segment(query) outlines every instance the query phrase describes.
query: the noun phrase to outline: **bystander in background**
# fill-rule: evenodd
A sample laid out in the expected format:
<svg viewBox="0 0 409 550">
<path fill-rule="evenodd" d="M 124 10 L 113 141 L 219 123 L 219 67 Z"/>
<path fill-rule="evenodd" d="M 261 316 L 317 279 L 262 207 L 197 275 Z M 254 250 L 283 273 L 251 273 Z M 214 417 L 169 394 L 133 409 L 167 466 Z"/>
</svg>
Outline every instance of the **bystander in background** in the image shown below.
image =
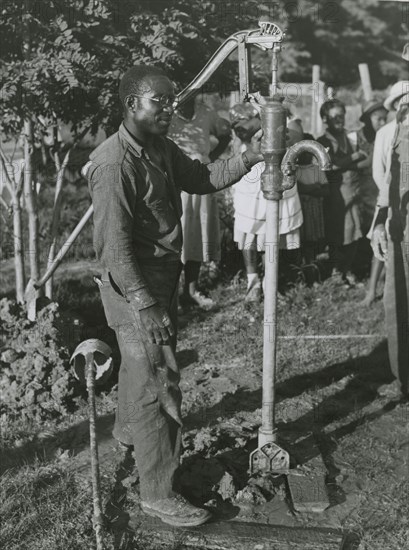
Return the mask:
<svg viewBox="0 0 409 550">
<path fill-rule="evenodd" d="M 324 202 L 325 231 L 329 249 L 330 259 L 334 266 L 334 273 L 339 273 L 343 282 L 348 288 L 354 286 L 356 282 L 352 272 L 352 268 L 357 250 L 358 241 L 362 236 L 361 221 L 359 207 L 359 185 L 358 162 L 366 158 L 367 154 L 362 150 L 354 151 L 345 129 L 345 105 L 337 99 L 332 99 L 323 103 L 320 110 L 320 115 L 327 128 L 325 134 L 318 138 L 318 142 L 328 149 L 333 165 L 333 169 L 326 173 L 329 184 L 329 193 Z"/>
<path fill-rule="evenodd" d="M 325 172 L 321 171 L 313 156 L 309 153 L 303 153 L 298 157 L 297 180 L 297 185 L 302 207 L 303 217 L 303 223 L 300 229 L 301 233 L 301 252 L 302 258 L 305 264 L 311 264 L 315 260 L 317 255 L 322 252 L 325 246 L 325 235 L 324 212 L 323 205 L 324 197 L 328 195 L 328 181 Z M 304 139 L 313 139 L 312 136 L 305 137 L 302 127 L 301 121 L 297 121 L 299 128 L 297 141 Z"/>
<path fill-rule="evenodd" d="M 379 187 L 378 208 L 375 218 L 371 244 L 376 257 L 386 263 L 386 274 L 384 296 L 385 322 L 388 341 L 388 349 L 390 365 L 395 382 L 379 390 L 381 394 L 389 396 L 400 395 L 407 397 L 409 392 L 409 342 L 408 338 L 409 314 L 409 181 L 408 173 L 409 161 L 409 81 L 400 81 L 393 85 L 389 95 L 383 105 L 389 110 L 398 110 L 395 119 L 380 129 L 376 136 L 374 149 L 373 172 L 376 183 Z M 402 57 L 409 62 L 408 47 L 406 44 Z"/>
<path fill-rule="evenodd" d="M 388 111 L 384 107 L 382 102 L 371 100 L 364 106 L 360 121 L 364 124 L 362 128 L 355 132 L 348 133 L 348 137 L 352 144 L 354 151 L 362 150 L 366 153 L 367 157 L 357 162 L 357 167 L 359 171 L 360 187 L 360 207 L 363 233 L 367 234 L 371 226 L 374 215 L 378 193 L 378 189 L 373 178 L 372 169 L 373 154 L 375 138 L 377 131 L 385 125 Z M 377 284 L 382 272 L 384 264 L 374 256 L 371 263 L 371 269 L 369 282 L 365 297 L 361 304 L 367 306 L 371 305 L 375 301 Z"/>
<path fill-rule="evenodd" d="M 266 216 L 266 202 L 261 187 L 261 175 L 264 169 L 264 162 L 259 162 L 237 183 L 233 191 L 234 195 L 234 240 L 242 252 L 247 276 L 247 283 L 246 302 L 259 302 L 262 294 L 262 286 L 258 272 L 258 255 L 265 251 Z M 296 186 L 292 189 L 284 192 L 283 198 L 280 202 L 279 226 L 280 240 L 280 249 L 290 251 L 298 250 L 300 246 L 300 228 L 303 220 L 300 200 Z M 241 150 L 245 151 L 252 137 L 261 127 L 258 109 L 252 103 L 236 104 L 230 111 L 230 116 L 233 130 L 241 142 Z M 298 141 L 298 125 L 289 136 L 288 146 Z M 264 253 L 262 259 L 264 264 Z"/>
<path fill-rule="evenodd" d="M 198 287 L 198 282 L 201 262 L 220 261 L 220 233 L 217 200 L 216 195 L 192 195 L 182 191 L 181 195 L 183 212 L 181 220 L 183 236 L 182 263 L 184 264 L 184 289 L 180 300 L 183 305 L 194 304 L 209 310 L 214 304 L 212 299 L 202 293 Z M 168 135 L 191 159 L 197 159 L 204 163 L 214 162 L 226 148 L 231 138 L 230 123 L 202 103 L 198 103 L 193 99 L 176 108 Z"/>
</svg>

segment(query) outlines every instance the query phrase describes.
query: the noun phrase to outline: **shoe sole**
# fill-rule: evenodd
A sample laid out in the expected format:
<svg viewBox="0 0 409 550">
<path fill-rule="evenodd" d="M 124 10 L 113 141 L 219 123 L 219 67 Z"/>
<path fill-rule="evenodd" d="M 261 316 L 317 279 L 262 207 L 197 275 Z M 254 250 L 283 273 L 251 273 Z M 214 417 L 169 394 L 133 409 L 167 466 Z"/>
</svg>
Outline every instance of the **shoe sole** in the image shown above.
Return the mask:
<svg viewBox="0 0 409 550">
<path fill-rule="evenodd" d="M 204 516 L 191 521 L 185 521 L 176 519 L 175 517 L 169 516 L 158 511 L 153 509 L 147 508 L 141 504 L 142 511 L 147 515 L 161 519 L 165 523 L 177 527 L 192 527 L 201 525 L 207 522 L 212 516 L 210 512 L 209 512 Z"/>
</svg>

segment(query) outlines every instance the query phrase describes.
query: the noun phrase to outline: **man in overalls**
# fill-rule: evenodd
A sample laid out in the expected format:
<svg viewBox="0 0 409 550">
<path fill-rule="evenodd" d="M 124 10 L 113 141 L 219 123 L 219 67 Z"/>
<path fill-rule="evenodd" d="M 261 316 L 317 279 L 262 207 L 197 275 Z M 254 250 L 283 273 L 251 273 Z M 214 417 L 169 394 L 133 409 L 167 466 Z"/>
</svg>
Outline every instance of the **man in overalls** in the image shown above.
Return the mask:
<svg viewBox="0 0 409 550">
<path fill-rule="evenodd" d="M 385 126 L 377 134 L 374 150 L 374 178 L 376 169 L 379 173 L 379 163 L 384 159 L 384 174 L 378 200 L 379 211 L 376 216 L 371 244 L 377 258 L 386 262 L 386 275 L 384 295 L 384 304 L 390 366 L 396 381 L 380 391 L 382 395 L 408 397 L 409 389 L 409 343 L 408 339 L 409 323 L 409 81 L 402 81 L 393 86 L 390 94 L 384 104 L 387 109 L 397 108 L 396 119 Z M 408 50 L 406 45 L 404 52 Z"/>
<path fill-rule="evenodd" d="M 87 175 L 94 208 L 94 247 L 102 268 L 102 275 L 98 281 L 108 324 L 115 330 L 121 355 L 118 391 L 118 404 L 114 433 L 115 438 L 126 445 L 134 445 L 140 482 L 141 506 L 144 512 L 174 526 L 192 526 L 204 523 L 210 516 L 208 511 L 193 506 L 174 490 L 174 476 L 179 465 L 181 438 L 179 371 L 175 358 L 178 283 L 181 267 L 182 232 L 181 223 L 181 190 L 194 194 L 213 193 L 236 182 L 263 158 L 260 152 L 260 132 L 254 137 L 247 153 L 206 165 L 185 155 L 175 143 L 165 137 L 173 114 L 175 98 L 173 85 L 163 72 L 157 68 L 141 65 L 130 68 L 121 79 L 119 92 L 125 118 L 119 129 L 93 152 L 83 172 Z"/>
</svg>

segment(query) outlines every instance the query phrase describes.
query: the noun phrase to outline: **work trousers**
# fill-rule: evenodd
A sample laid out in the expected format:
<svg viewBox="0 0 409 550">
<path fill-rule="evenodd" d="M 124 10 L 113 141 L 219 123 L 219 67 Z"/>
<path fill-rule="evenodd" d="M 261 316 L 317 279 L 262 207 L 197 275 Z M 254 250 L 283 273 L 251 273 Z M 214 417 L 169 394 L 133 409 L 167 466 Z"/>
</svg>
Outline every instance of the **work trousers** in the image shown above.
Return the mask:
<svg viewBox="0 0 409 550">
<path fill-rule="evenodd" d="M 399 382 L 404 393 L 409 392 L 409 297 L 408 293 L 409 281 L 409 258 L 408 243 L 404 241 L 400 242 L 395 242 L 390 240 L 388 246 L 388 257 L 386 265 L 386 273 L 384 295 L 385 320 L 388 343 L 388 351 L 390 364 L 393 375 Z"/>
<path fill-rule="evenodd" d="M 138 309 L 124 298 L 108 273 L 102 276 L 100 287 L 101 296 L 109 327 L 115 330 L 121 357 L 118 386 L 118 404 L 113 434 L 116 439 L 126 444 L 133 444 L 140 481 L 140 492 L 142 501 L 149 502 L 173 496 L 174 475 L 179 465 L 181 442 L 181 418 L 180 414 L 181 394 L 179 387 L 180 375 L 175 358 L 176 335 L 171 345 L 161 346 L 149 342 L 142 328 Z M 177 302 L 178 284 L 181 268 L 180 262 L 158 261 L 138 262 L 151 292 L 160 305 L 168 311 L 175 331 L 177 324 Z"/>
<path fill-rule="evenodd" d="M 408 336 L 409 326 L 408 322 L 409 318 L 409 302 L 408 298 L 409 276 L 409 263 L 408 244 L 404 242 L 400 243 L 389 242 L 388 249 L 388 260 L 386 266 L 386 275 L 385 282 L 384 299 L 386 330 L 388 341 L 389 361 L 393 375 L 399 382 L 404 393 L 409 392 L 409 341 Z"/>
<path fill-rule="evenodd" d="M 392 149 L 389 185 L 389 205 L 387 226 L 388 236 L 388 256 L 386 264 L 386 274 L 384 296 L 385 315 L 390 365 L 393 374 L 400 383 L 402 391 L 406 394 L 409 390 L 409 258 L 409 206 L 408 202 L 409 188 L 408 166 L 409 162 L 409 127 L 398 123 Z"/>
</svg>

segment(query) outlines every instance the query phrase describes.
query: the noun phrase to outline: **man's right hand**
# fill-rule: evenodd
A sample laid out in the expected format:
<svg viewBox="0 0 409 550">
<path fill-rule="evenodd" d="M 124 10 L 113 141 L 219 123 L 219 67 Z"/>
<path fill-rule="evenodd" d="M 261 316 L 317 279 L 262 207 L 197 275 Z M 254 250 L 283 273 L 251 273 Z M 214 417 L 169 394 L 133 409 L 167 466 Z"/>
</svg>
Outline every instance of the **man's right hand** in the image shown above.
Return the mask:
<svg viewBox="0 0 409 550">
<path fill-rule="evenodd" d="M 264 160 L 264 158 L 261 152 L 261 140 L 263 133 L 262 129 L 259 129 L 251 138 L 249 145 L 245 153 L 249 162 L 252 166 Z"/>
<path fill-rule="evenodd" d="M 384 224 L 377 224 L 373 230 L 371 241 L 371 246 L 373 250 L 374 255 L 378 260 L 382 261 L 386 261 L 388 257 L 388 243 L 386 231 Z"/>
<path fill-rule="evenodd" d="M 170 339 L 175 333 L 169 316 L 165 309 L 158 304 L 155 304 L 139 311 L 142 326 L 151 342 L 160 345 L 170 345 Z"/>
</svg>

